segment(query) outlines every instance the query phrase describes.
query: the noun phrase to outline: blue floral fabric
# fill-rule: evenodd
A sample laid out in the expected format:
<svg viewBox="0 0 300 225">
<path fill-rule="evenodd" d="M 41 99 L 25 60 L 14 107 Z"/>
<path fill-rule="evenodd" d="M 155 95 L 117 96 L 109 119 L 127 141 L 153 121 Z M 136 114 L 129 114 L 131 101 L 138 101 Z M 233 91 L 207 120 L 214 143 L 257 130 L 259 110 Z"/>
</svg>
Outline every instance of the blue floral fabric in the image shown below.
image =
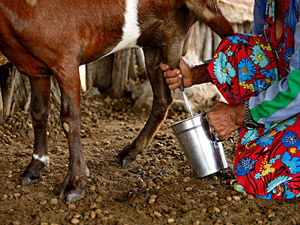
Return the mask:
<svg viewBox="0 0 300 225">
<path fill-rule="evenodd" d="M 230 104 L 241 104 L 251 97 L 259 94 L 284 77 L 288 75 L 289 71 L 290 56 L 294 53 L 294 45 L 292 29 L 288 23 L 290 0 L 286 0 L 285 9 L 285 21 L 282 39 L 275 40 L 275 10 L 275 0 L 268 0 L 265 22 L 265 35 L 249 35 L 237 33 L 230 36 L 222 40 L 214 58 L 207 67 L 216 86 L 228 102 Z M 240 136 L 237 148 L 235 154 L 233 171 L 237 179 L 232 184 L 235 190 L 252 194 L 265 199 L 290 199 L 300 196 L 300 116 L 297 115 L 284 121 L 270 122 L 260 126 L 258 129 L 248 130 L 244 127 L 239 130 Z"/>
</svg>

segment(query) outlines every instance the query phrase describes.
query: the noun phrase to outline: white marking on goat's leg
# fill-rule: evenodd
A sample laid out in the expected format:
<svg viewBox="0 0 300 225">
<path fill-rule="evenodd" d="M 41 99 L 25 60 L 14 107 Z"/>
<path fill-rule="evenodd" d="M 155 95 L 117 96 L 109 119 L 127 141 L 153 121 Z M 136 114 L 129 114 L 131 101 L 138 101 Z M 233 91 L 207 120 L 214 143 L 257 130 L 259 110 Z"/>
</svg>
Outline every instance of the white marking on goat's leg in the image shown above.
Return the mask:
<svg viewBox="0 0 300 225">
<path fill-rule="evenodd" d="M 32 6 L 34 6 L 37 2 L 39 0 L 26 0 L 26 2 L 30 4 Z"/>
<path fill-rule="evenodd" d="M 70 129 L 70 127 L 68 123 L 64 122 L 63 123 L 63 127 L 66 132 L 69 133 Z"/>
<path fill-rule="evenodd" d="M 50 160 L 48 156 L 45 156 L 39 157 L 38 154 L 33 154 L 33 159 L 41 161 L 45 166 L 49 166 Z"/>
<path fill-rule="evenodd" d="M 126 0 L 126 11 L 124 16 L 125 20 L 124 27 L 123 25 L 122 31 L 123 29 L 122 39 L 114 49 L 106 55 L 108 55 L 118 51 L 127 48 L 137 47 L 137 40 L 141 34 L 138 22 L 138 0 Z"/>
</svg>

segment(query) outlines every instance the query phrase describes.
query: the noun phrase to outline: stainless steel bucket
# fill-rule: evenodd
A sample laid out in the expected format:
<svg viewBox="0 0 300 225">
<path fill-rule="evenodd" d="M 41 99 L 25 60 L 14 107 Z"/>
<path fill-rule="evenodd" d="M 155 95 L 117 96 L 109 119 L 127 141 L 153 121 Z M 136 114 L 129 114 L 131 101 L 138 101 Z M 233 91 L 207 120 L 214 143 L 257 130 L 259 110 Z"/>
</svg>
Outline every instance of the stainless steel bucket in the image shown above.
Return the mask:
<svg viewBox="0 0 300 225">
<path fill-rule="evenodd" d="M 227 161 L 224 152 L 222 143 L 211 133 L 210 125 L 209 124 L 205 117 L 206 113 L 204 113 L 173 124 L 171 126 L 180 144 L 196 178 L 201 178 L 210 175 L 228 167 Z"/>
</svg>

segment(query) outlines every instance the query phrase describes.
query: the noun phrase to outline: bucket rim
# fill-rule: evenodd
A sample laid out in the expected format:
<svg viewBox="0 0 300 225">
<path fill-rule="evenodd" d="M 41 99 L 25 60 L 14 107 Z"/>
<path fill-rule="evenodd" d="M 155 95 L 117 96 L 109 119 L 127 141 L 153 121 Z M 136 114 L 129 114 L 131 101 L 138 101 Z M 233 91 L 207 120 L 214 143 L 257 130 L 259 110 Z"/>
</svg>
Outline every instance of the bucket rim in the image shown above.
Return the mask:
<svg viewBox="0 0 300 225">
<path fill-rule="evenodd" d="M 185 122 L 196 118 L 201 117 L 207 113 L 202 113 L 197 115 L 196 115 L 192 117 L 182 120 L 172 124 L 169 126 L 170 128 L 177 125 Z"/>
</svg>

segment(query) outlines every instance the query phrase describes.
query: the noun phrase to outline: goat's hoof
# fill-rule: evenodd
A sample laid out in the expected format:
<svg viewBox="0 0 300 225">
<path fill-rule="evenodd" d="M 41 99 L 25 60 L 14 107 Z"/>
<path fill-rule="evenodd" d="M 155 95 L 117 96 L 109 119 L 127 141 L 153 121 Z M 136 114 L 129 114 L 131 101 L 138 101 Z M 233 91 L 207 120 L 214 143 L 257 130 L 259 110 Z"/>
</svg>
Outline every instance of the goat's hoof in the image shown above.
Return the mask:
<svg viewBox="0 0 300 225">
<path fill-rule="evenodd" d="M 85 190 L 80 190 L 82 191 L 76 191 L 68 193 L 65 198 L 65 201 L 71 203 L 76 201 L 84 197 Z M 65 195 L 63 192 L 61 195 L 60 193 L 60 198 L 63 198 L 64 194 Z"/>
<path fill-rule="evenodd" d="M 39 183 L 40 181 L 40 177 L 32 177 L 24 176 L 26 177 L 22 177 L 21 181 L 21 185 L 23 186 L 27 186 Z"/>
<path fill-rule="evenodd" d="M 61 188 L 60 189 L 60 193 L 59 198 L 63 199 L 64 198 L 66 202 L 71 202 L 69 203 L 76 201 L 80 199 L 84 196 L 85 190 L 85 186 L 86 184 L 85 179 L 85 175 L 79 175 L 75 176 L 78 179 L 74 179 L 74 174 L 70 172 L 69 171 L 65 179 L 62 184 Z"/>
<path fill-rule="evenodd" d="M 121 160 L 121 164 L 122 168 L 125 168 L 134 161 L 134 160 L 129 157 L 125 157 L 125 158 Z"/>
<path fill-rule="evenodd" d="M 135 160 L 131 158 L 124 149 L 124 150 L 120 152 L 117 156 L 118 159 L 121 164 L 122 168 L 125 168 Z"/>
</svg>

